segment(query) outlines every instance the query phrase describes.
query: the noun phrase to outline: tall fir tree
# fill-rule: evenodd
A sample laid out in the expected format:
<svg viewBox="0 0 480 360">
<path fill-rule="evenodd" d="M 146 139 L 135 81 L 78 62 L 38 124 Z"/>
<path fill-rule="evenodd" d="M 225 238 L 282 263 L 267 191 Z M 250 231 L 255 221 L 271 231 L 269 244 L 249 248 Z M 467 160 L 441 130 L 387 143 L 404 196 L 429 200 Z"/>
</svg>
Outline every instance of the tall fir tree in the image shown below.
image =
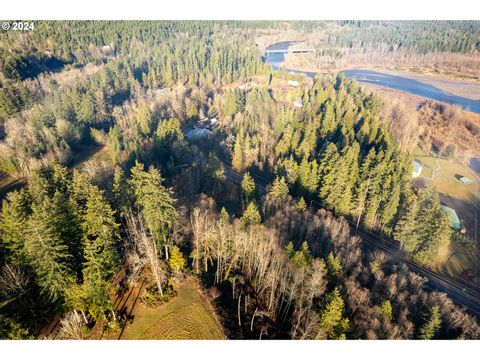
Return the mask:
<svg viewBox="0 0 480 360">
<path fill-rule="evenodd" d="M 157 243 L 165 248 L 165 256 L 168 260 L 169 253 L 168 249 L 172 240 L 170 234 L 177 219 L 178 214 L 174 206 L 173 192 L 162 184 L 163 180 L 159 170 L 153 167 L 149 168 L 148 172 L 144 170 L 144 165 L 137 162 L 135 166 L 131 169 L 132 176 L 129 182 L 131 184 L 135 198 L 135 203 L 142 216 L 149 231 Z"/>
<path fill-rule="evenodd" d="M 419 331 L 419 339 L 424 340 L 429 340 L 434 338 L 440 329 L 442 323 L 440 315 L 439 307 L 436 305 L 432 307 L 432 308 L 428 315 L 425 316 L 425 321 Z"/>
</svg>

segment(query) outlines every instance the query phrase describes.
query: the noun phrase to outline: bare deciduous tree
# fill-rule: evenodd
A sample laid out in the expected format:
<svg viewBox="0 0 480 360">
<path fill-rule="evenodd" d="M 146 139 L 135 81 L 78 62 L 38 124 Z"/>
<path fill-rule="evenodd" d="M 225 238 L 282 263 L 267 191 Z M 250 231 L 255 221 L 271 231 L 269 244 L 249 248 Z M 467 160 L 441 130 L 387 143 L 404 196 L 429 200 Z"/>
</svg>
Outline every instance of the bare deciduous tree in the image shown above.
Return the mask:
<svg viewBox="0 0 480 360">
<path fill-rule="evenodd" d="M 0 295 L 3 300 L 9 303 L 15 301 L 23 295 L 27 293 L 30 283 L 30 279 L 26 273 L 21 268 L 11 264 L 6 263 L 1 270 L 0 275 Z"/>
<path fill-rule="evenodd" d="M 157 244 L 155 242 L 146 230 L 140 217 L 129 214 L 127 217 L 127 229 L 130 242 L 129 257 L 132 279 L 138 279 L 141 275 L 144 268 L 148 268 L 153 279 L 158 289 L 159 293 L 163 296 L 163 288 L 167 278 L 165 269 L 160 259 L 160 255 Z"/>
<path fill-rule="evenodd" d="M 75 310 L 65 316 L 60 322 L 60 327 L 58 333 L 56 337 L 63 340 L 80 340 L 84 339 L 84 330 L 86 323 L 83 317 L 81 317 Z"/>
</svg>

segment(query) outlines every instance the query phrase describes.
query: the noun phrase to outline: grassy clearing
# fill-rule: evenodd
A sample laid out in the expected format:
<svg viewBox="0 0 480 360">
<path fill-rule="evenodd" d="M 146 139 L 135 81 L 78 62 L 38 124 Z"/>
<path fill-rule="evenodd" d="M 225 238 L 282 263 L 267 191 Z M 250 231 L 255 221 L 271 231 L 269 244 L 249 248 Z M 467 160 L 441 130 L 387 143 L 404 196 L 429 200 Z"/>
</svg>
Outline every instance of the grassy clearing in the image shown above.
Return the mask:
<svg viewBox="0 0 480 360">
<path fill-rule="evenodd" d="M 425 180 L 427 184 L 433 184 L 440 193 L 453 198 L 469 203 L 475 201 L 477 196 L 477 191 L 480 184 L 480 180 L 476 174 L 467 166 L 452 160 L 452 161 L 440 158 L 436 159 L 432 156 L 425 153 L 420 149 L 416 149 L 413 155 L 414 158 L 419 160 L 422 162 L 423 166 L 421 177 Z M 455 176 L 457 175 L 463 175 L 473 180 L 471 184 L 462 184 Z"/>
<path fill-rule="evenodd" d="M 425 169 L 429 169 L 432 170 L 436 168 L 437 167 L 436 162 L 434 157 L 426 153 L 418 147 L 413 151 L 412 155 L 415 159 L 420 160 L 423 166 L 422 172 L 422 176 L 426 176 L 424 174 Z"/>
<path fill-rule="evenodd" d="M 74 153 L 70 162 L 71 167 L 79 169 L 83 165 L 90 160 L 105 161 L 112 162 L 108 154 L 108 151 L 106 147 L 104 147 L 93 145 L 84 145 L 86 146 L 79 147 Z"/>
<path fill-rule="evenodd" d="M 477 255 L 465 246 L 454 241 L 448 241 L 439 251 L 433 262 L 433 268 L 437 271 L 446 273 L 452 275 L 459 276 L 475 269 L 478 267 L 479 261 Z"/>
<path fill-rule="evenodd" d="M 128 340 L 143 340 L 206 339 L 224 339 L 222 329 L 215 317 L 213 309 L 200 290 L 197 280 L 191 277 L 189 277 L 180 283 L 173 285 L 178 294 L 166 304 L 151 308 L 147 308 L 138 300 L 131 314 L 134 316 L 133 322 L 126 327 L 120 338 Z M 120 334 L 113 334 L 106 337 L 117 339 Z"/>
<path fill-rule="evenodd" d="M 447 260 L 440 264 L 438 269 L 443 272 L 453 275 L 458 275 L 462 274 L 466 271 L 474 269 L 478 266 L 478 258 L 462 246 L 459 244 L 453 243 L 449 245 Z"/>
</svg>

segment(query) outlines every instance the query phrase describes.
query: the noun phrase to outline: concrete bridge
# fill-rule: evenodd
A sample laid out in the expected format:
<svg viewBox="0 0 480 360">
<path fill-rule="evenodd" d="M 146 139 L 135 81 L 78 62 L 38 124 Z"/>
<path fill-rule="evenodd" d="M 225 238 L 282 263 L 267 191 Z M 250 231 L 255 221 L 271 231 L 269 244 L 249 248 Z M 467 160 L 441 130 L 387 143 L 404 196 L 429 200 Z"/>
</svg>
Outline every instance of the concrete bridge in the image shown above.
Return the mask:
<svg viewBox="0 0 480 360">
<path fill-rule="evenodd" d="M 292 48 L 288 49 L 281 49 L 265 50 L 265 54 L 274 53 L 307 53 L 315 51 L 313 50 L 315 49 L 307 48 Z"/>
</svg>

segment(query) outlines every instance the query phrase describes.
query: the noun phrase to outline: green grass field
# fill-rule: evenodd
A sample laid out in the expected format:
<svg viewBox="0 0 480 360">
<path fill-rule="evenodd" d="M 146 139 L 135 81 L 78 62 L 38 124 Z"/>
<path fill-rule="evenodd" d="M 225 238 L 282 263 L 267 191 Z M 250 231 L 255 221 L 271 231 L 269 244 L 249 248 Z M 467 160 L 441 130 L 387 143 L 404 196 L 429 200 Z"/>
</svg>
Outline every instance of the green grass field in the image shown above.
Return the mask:
<svg viewBox="0 0 480 360">
<path fill-rule="evenodd" d="M 188 278 L 176 286 L 177 295 L 166 304 L 151 308 L 147 308 L 139 300 L 136 304 L 132 314 L 134 318 L 133 322 L 126 327 L 120 339 L 129 340 L 158 340 L 163 339 L 167 340 L 182 339 L 224 339 L 224 337 L 221 326 L 215 318 L 212 307 L 203 296 L 199 290 L 197 281 L 192 278 Z"/>
</svg>

